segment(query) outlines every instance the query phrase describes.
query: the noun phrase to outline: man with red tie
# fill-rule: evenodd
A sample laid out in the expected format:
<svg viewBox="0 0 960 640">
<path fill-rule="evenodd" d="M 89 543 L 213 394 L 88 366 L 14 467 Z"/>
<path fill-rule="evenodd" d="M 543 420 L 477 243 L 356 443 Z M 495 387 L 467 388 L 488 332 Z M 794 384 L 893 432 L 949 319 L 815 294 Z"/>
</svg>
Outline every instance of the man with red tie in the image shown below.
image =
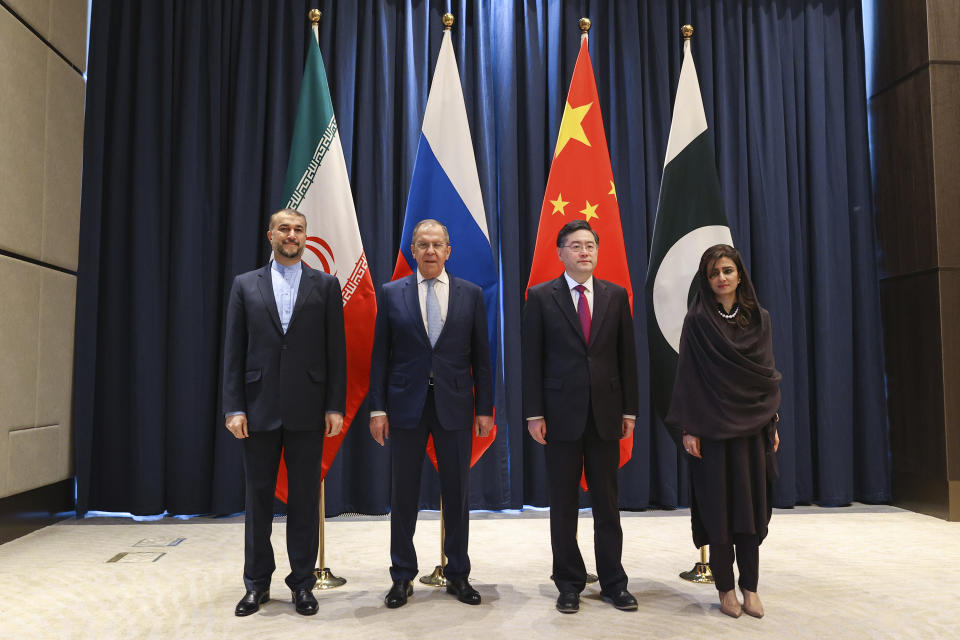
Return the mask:
<svg viewBox="0 0 960 640">
<path fill-rule="evenodd" d="M 545 447 L 549 489 L 551 539 L 553 554 L 553 579 L 560 593 L 556 606 L 562 613 L 573 613 L 579 610 L 579 594 L 585 586 L 586 570 L 577 542 L 578 484 L 583 470 L 590 490 L 594 521 L 596 566 L 604 599 L 620 610 L 636 610 L 637 601 L 627 590 L 628 580 L 621 563 L 622 544 L 617 477 L 620 438 L 632 437 L 638 405 L 638 384 L 633 326 L 627 291 L 615 283 L 593 278 L 599 251 L 599 237 L 586 220 L 575 220 L 562 227 L 557 238 L 557 251 L 566 271 L 562 276 L 529 289 L 522 320 L 523 408 L 531 437 Z"/>
</svg>

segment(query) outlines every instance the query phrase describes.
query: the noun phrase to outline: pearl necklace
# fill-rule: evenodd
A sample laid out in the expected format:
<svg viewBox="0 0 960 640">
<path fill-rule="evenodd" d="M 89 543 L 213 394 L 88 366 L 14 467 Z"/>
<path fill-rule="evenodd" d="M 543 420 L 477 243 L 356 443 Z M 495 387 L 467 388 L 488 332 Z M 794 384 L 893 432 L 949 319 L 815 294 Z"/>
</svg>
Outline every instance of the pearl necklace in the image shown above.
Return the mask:
<svg viewBox="0 0 960 640">
<path fill-rule="evenodd" d="M 718 302 L 717 309 L 719 315 L 723 318 L 727 320 L 732 320 L 738 315 L 739 311 L 739 304 L 735 303 L 733 309 L 729 314 L 724 312 L 722 306 Z"/>
</svg>

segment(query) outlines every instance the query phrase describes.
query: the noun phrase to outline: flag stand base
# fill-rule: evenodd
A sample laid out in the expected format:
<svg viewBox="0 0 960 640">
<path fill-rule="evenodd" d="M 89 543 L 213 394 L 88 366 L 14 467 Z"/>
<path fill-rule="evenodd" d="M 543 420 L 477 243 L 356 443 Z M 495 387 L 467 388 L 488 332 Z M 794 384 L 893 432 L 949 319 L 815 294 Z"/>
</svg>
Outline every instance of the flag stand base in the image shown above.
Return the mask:
<svg viewBox="0 0 960 640">
<path fill-rule="evenodd" d="M 348 580 L 334 575 L 329 568 L 325 567 L 321 569 L 317 569 L 314 571 L 317 581 L 314 587 L 314 590 L 327 590 L 339 587 L 345 585 Z"/>
<path fill-rule="evenodd" d="M 690 582 L 704 584 L 714 584 L 714 579 L 709 563 L 697 562 L 691 570 L 679 573 L 679 577 Z"/>
<path fill-rule="evenodd" d="M 707 546 L 705 545 L 699 548 L 700 559 L 690 571 L 680 573 L 679 577 L 688 581 L 701 584 L 714 584 L 714 578 L 708 561 L 707 552 Z"/>
<path fill-rule="evenodd" d="M 432 574 L 420 577 L 420 582 L 426 585 L 437 587 L 444 587 L 448 584 L 444 572 L 444 568 L 440 565 L 437 564 Z"/>
</svg>

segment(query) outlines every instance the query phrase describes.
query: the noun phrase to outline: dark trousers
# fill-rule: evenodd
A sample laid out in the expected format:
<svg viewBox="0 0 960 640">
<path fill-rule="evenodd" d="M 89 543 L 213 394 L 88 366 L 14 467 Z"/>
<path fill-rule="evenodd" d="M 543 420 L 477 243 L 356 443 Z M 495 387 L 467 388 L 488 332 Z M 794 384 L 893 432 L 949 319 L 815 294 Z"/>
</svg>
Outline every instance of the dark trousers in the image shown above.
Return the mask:
<svg viewBox="0 0 960 640">
<path fill-rule="evenodd" d="M 617 473 L 619 461 L 619 442 L 601 440 L 591 416 L 582 437 L 573 441 L 552 441 L 547 424 L 546 465 L 549 483 L 550 525 L 553 556 L 553 577 L 558 591 L 579 593 L 585 588 L 586 570 L 577 541 L 578 507 L 578 485 L 583 469 L 590 490 L 594 524 L 594 550 L 599 580 L 602 591 L 613 594 L 627 587 L 627 577 L 621 563 L 622 547 L 622 530 L 620 524 Z"/>
<path fill-rule="evenodd" d="M 710 565 L 718 591 L 723 592 L 728 591 L 734 588 L 733 562 L 735 556 L 739 573 L 738 583 L 741 589 L 757 592 L 759 565 L 759 542 L 756 535 L 736 534 L 733 537 L 733 544 L 710 544 Z"/>
<path fill-rule="evenodd" d="M 316 581 L 314 573 L 318 549 L 319 505 L 319 492 L 324 431 L 292 431 L 281 428 L 268 431 L 250 432 L 250 436 L 243 440 L 246 483 L 245 544 L 244 583 L 247 589 L 265 590 L 269 588 L 272 574 L 275 568 L 274 553 L 270 540 L 273 517 L 273 501 L 282 447 L 288 475 L 288 489 L 286 545 L 291 571 L 285 581 L 291 590 L 312 589 Z"/>
<path fill-rule="evenodd" d="M 471 570 L 467 551 L 469 530 L 469 475 L 472 440 L 472 425 L 463 429 L 446 430 L 439 424 L 436 414 L 433 388 L 428 393 L 420 423 L 413 429 L 394 429 L 390 430 L 391 456 L 391 577 L 394 581 L 414 579 L 418 572 L 416 553 L 413 541 L 418 513 L 421 476 L 428 435 L 432 434 L 437 457 L 442 501 L 442 513 L 445 532 L 444 552 L 447 557 L 445 575 L 449 578 L 466 578 Z"/>
</svg>

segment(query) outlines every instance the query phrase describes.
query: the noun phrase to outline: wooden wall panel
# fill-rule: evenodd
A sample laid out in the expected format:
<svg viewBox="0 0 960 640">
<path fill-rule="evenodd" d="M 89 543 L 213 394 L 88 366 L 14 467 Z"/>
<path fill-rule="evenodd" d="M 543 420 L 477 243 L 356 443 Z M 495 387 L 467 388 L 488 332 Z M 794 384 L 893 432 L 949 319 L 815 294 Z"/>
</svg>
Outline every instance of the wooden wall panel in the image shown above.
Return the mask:
<svg viewBox="0 0 960 640">
<path fill-rule="evenodd" d="M 875 176 L 878 237 L 883 254 L 883 271 L 894 276 L 937 267 L 937 249 L 930 98 L 928 69 L 924 69 L 873 98 L 870 104 Z"/>
</svg>

